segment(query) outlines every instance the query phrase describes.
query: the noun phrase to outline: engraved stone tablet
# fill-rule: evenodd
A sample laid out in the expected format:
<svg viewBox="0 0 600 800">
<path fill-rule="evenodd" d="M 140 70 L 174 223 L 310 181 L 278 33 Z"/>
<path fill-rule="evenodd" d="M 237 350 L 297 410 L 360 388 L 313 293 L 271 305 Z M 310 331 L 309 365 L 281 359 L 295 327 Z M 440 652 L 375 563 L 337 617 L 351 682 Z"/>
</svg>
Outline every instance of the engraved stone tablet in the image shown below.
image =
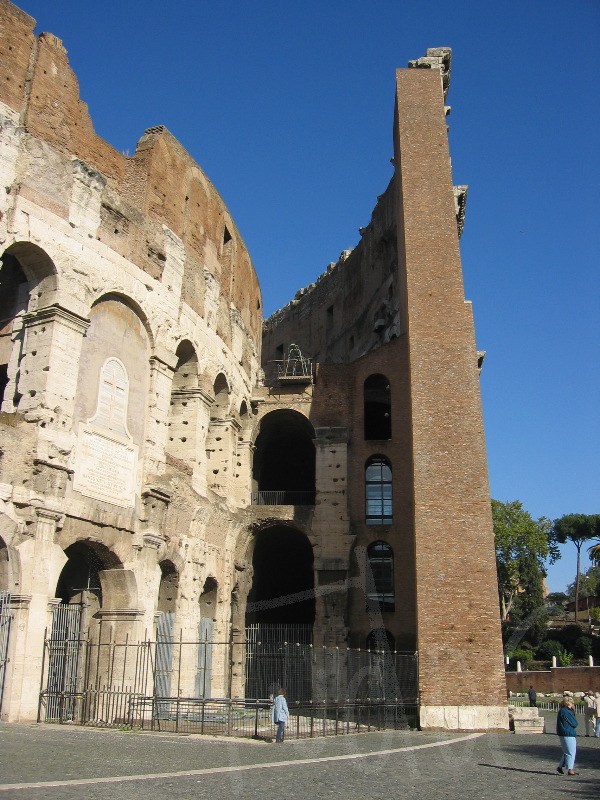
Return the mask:
<svg viewBox="0 0 600 800">
<path fill-rule="evenodd" d="M 74 468 L 73 488 L 86 496 L 123 507 L 134 507 L 137 483 L 138 449 L 126 427 L 129 384 L 126 369 L 118 359 L 112 358 L 106 361 L 101 370 L 96 413 L 87 423 L 80 423 Z"/>
</svg>

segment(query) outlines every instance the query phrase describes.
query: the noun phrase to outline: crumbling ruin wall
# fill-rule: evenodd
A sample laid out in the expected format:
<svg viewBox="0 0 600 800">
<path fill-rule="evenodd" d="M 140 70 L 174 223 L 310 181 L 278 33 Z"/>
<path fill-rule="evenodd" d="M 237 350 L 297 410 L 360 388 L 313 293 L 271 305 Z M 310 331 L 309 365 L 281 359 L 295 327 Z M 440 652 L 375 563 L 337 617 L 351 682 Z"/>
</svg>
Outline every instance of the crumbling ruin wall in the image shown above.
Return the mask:
<svg viewBox="0 0 600 800">
<path fill-rule="evenodd" d="M 241 511 L 247 505 L 251 476 L 249 410 L 260 364 L 261 292 L 248 252 L 222 199 L 195 161 L 162 125 L 148 129 L 129 158 L 96 135 L 62 42 L 51 34 L 33 35 L 35 21 L 8 1 L 0 0 L 0 184 L 5 188 L 0 199 L 0 392 L 0 550 L 9 562 L 0 588 L 11 591 L 14 621 L 2 714 L 5 719 L 35 719 L 45 631 L 52 628 L 53 611 L 61 601 L 82 603 L 88 610 L 83 634 L 133 641 L 154 635 L 163 582 L 172 582 L 177 629 L 187 641 L 197 641 L 202 614 L 209 613 L 214 639 L 229 641 L 230 599 L 234 586 L 233 552 L 247 522 Z M 227 691 L 228 664 L 224 645 L 213 665 L 213 692 L 220 697 Z M 187 694 L 193 691 L 193 674 L 182 676 Z M 92 575 L 99 576 L 100 587 L 89 584 Z M 212 600 L 200 602 L 209 587 Z M 86 562 L 96 570 L 84 575 Z"/>
</svg>

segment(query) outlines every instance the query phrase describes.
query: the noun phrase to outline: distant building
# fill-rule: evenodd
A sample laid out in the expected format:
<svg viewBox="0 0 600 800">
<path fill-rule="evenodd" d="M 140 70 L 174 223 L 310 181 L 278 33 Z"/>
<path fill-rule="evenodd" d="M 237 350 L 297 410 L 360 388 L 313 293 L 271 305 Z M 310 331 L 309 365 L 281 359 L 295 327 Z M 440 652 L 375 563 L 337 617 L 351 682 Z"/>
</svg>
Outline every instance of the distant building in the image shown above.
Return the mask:
<svg viewBox="0 0 600 800">
<path fill-rule="evenodd" d="M 414 684 L 423 728 L 503 729 L 507 722 L 493 539 L 478 373 L 482 355 L 476 350 L 471 307 L 464 299 L 459 244 L 467 188 L 452 186 L 444 101 L 450 77 L 450 49 L 438 48 L 398 72 L 394 140 L 394 173 L 356 247 L 263 324 L 260 287 L 248 253 L 221 196 L 184 148 L 161 126 L 148 129 L 129 158 L 96 135 L 63 46 L 52 34 L 33 35 L 35 21 L 6 0 L 0 0 L 1 214 L 0 329 L 0 607 L 5 610 L 0 649 L 3 720 L 29 720 L 37 717 L 40 688 L 71 675 L 70 698 L 92 679 L 110 686 L 140 679 L 129 652 L 141 642 L 161 639 L 167 672 L 178 657 L 177 688 L 169 679 L 139 691 L 167 696 L 243 696 L 254 677 L 247 641 L 301 641 L 314 647 L 401 651 L 419 671 Z M 304 666 L 313 697 L 329 696 L 327 668 L 320 676 Z M 348 660 L 337 673 L 349 694 L 354 675 Z M 99 654 L 84 668 L 82 642 Z"/>
</svg>

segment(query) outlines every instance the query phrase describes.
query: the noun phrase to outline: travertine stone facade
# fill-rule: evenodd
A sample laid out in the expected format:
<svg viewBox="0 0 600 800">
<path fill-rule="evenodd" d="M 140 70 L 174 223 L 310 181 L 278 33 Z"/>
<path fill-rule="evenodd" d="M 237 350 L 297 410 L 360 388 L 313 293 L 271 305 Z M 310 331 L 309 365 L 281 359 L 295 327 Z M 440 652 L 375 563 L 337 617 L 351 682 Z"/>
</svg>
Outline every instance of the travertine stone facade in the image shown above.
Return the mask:
<svg viewBox="0 0 600 800">
<path fill-rule="evenodd" d="M 219 643 L 212 660 L 211 696 L 244 695 L 244 629 L 248 622 L 310 625 L 315 645 L 366 647 L 378 631 L 398 650 L 419 651 L 423 727 L 475 728 L 507 726 L 487 482 L 472 317 L 463 295 L 458 240 L 466 191 L 452 188 L 445 122 L 450 53 L 442 47 L 399 73 L 395 130 L 395 173 L 358 245 L 266 323 L 262 342 L 261 293 L 250 258 L 224 203 L 201 169 L 168 131 L 160 126 L 148 129 L 129 158 L 96 135 L 61 41 L 50 34 L 33 35 L 34 21 L 7 0 L 0 0 L 0 184 L 7 189 L 0 196 L 0 589 L 10 592 L 12 624 L 1 714 L 4 720 L 36 719 L 45 639 L 65 606 L 80 605 L 82 635 L 97 643 L 151 639 L 168 617 L 173 635 L 194 643 L 202 630 Z M 290 554 L 288 592 L 313 598 L 260 618 L 261 598 L 275 596 L 272 553 Z M 314 360 L 306 373 L 285 363 L 292 342 Z M 194 666 L 187 662 L 179 671 L 180 696 L 196 692 Z M 365 513 L 365 469 L 373 463 L 379 476 L 371 481 Z M 120 664 L 125 679 L 132 665 Z"/>
</svg>

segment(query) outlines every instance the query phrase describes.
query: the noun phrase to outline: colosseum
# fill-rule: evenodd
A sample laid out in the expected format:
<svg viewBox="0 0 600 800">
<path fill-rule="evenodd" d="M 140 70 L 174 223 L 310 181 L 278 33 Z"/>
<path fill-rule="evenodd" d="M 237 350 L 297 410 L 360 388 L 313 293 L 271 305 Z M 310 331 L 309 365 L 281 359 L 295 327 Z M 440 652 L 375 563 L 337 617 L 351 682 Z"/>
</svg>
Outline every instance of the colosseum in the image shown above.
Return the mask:
<svg viewBox="0 0 600 800">
<path fill-rule="evenodd" d="M 129 157 L 96 135 L 62 42 L 50 33 L 34 34 L 35 20 L 6 0 L 0 0 L 0 177 L 0 403 L 0 670 L 2 720 L 82 719 L 89 689 L 161 699 L 163 712 L 174 698 L 264 698 L 285 682 L 290 698 L 337 702 L 377 696 L 418 709 L 420 728 L 481 729 L 508 727 L 488 480 L 472 310 L 464 295 L 459 242 L 467 189 L 452 184 L 446 120 L 451 52 L 437 47 L 397 72 L 394 123 L 394 173 L 357 245 L 282 309 L 263 322 L 260 286 L 248 251 L 219 193 L 190 155 L 163 126 L 148 128 Z"/>
</svg>

